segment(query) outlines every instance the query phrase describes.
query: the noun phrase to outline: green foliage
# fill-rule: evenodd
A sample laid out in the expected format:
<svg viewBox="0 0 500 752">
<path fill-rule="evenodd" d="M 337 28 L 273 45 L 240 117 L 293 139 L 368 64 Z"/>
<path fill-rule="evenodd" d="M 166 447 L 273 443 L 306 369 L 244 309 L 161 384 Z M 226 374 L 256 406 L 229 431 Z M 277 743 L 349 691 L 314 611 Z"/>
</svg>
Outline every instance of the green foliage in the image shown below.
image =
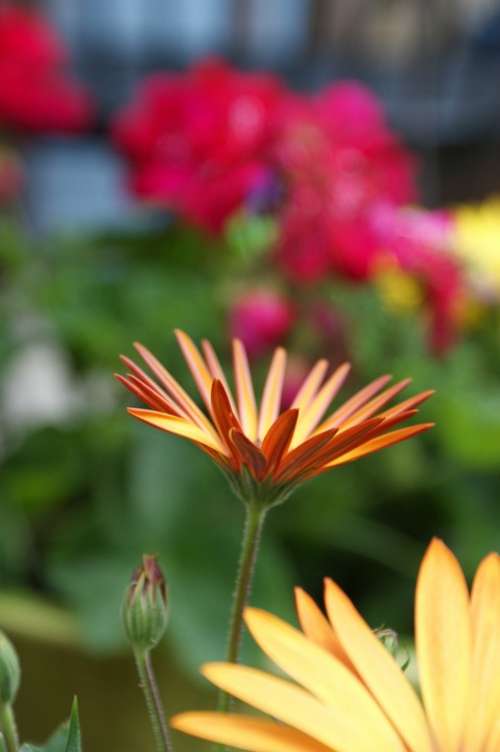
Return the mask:
<svg viewBox="0 0 500 752">
<path fill-rule="evenodd" d="M 30 744 L 23 744 L 21 748 L 20 752 L 81 752 L 82 748 L 79 715 L 77 698 L 75 698 L 73 703 L 69 720 L 61 725 L 48 740 L 43 746 L 37 746 Z"/>
<path fill-rule="evenodd" d="M 125 649 L 119 614 L 122 593 L 143 550 L 159 554 L 170 587 L 171 621 L 166 635 L 180 668 L 194 677 L 201 662 L 223 657 L 228 612 L 244 512 L 211 462 L 187 443 L 133 423 L 123 408 L 134 401 L 111 379 L 111 371 L 119 370 L 118 353 L 133 354 L 132 340 L 144 341 L 191 391 L 192 381 L 172 336 L 173 327 L 186 328 L 195 338 L 209 337 L 226 365 L 230 362 L 224 309 L 234 288 L 273 274 L 264 254 L 275 229 L 269 219 L 238 216 L 230 226 L 222 245 L 180 226 L 86 238 L 51 239 L 31 247 L 12 224 L 0 226 L 0 377 L 6 376 L 17 355 L 43 337 L 56 344 L 67 358 L 72 390 L 81 400 L 67 418 L 40 419 L 20 428 L 2 424 L 2 474 L 0 480 L 0 568 L 4 593 L 0 598 L 0 618 L 15 606 L 24 633 L 30 629 L 49 639 L 80 639 L 87 649 L 104 654 Z M 422 550 L 433 533 L 444 537 L 471 570 L 485 551 L 497 546 L 500 425 L 500 355 L 498 322 L 490 321 L 440 360 L 429 357 L 422 319 L 388 312 L 368 286 L 327 285 L 293 292 L 299 314 L 319 298 L 338 317 L 347 344 L 321 337 L 304 315 L 289 344 L 292 353 L 310 358 L 325 354 L 338 360 L 347 354 L 355 364 L 343 397 L 384 372 L 413 377 L 411 392 L 433 387 L 438 394 L 421 408 L 422 420 L 435 420 L 438 426 L 427 435 L 307 483 L 296 495 L 269 515 L 252 601 L 292 620 L 292 585 L 298 582 L 320 597 L 322 576 L 329 574 L 340 580 L 373 623 L 389 623 L 400 632 L 410 628 L 412 583 Z M 37 619 L 38 604 L 29 593 L 34 585 L 42 601 L 48 597 L 61 607 Z M 255 663 L 258 652 L 247 638 L 244 659 Z M 255 366 L 261 381 L 263 363 Z"/>
</svg>

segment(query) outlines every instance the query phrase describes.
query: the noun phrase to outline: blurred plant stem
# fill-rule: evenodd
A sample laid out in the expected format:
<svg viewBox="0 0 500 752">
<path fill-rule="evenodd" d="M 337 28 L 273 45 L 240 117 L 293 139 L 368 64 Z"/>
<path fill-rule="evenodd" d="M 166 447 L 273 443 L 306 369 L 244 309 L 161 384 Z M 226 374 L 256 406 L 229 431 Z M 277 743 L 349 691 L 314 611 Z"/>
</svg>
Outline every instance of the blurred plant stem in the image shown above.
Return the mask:
<svg viewBox="0 0 500 752">
<path fill-rule="evenodd" d="M 151 652 L 148 650 L 143 650 L 135 648 L 134 655 L 138 673 L 153 731 L 157 752 L 173 752 L 173 748 L 168 727 L 165 717 L 156 680 L 151 660 Z"/>
<path fill-rule="evenodd" d="M 246 504 L 246 516 L 236 583 L 233 597 L 229 627 L 229 633 L 226 660 L 231 663 L 238 663 L 243 627 L 243 613 L 250 594 L 261 534 L 265 518 L 266 510 L 259 502 L 251 501 Z M 219 710 L 224 712 L 228 710 L 231 700 L 229 695 L 222 690 L 219 694 L 218 706 Z"/>
<path fill-rule="evenodd" d="M 8 752 L 17 752 L 19 748 L 19 741 L 16 723 L 12 707 L 9 703 L 2 703 L 0 705 L 0 725 L 4 738 L 4 748 L 6 748 Z"/>
</svg>

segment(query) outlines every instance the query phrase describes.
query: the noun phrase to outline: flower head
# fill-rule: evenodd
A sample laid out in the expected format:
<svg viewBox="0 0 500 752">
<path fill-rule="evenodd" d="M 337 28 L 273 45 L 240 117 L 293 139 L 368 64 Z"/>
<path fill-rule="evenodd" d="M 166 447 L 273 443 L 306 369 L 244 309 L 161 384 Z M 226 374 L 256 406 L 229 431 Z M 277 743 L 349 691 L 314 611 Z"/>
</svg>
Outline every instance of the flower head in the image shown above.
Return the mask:
<svg viewBox="0 0 500 752">
<path fill-rule="evenodd" d="M 210 713 L 184 713 L 173 719 L 173 727 L 206 739 L 257 752 L 273 749 L 282 752 L 477 752 L 497 752 L 500 748 L 500 557 L 493 552 L 479 564 L 470 596 L 461 568 L 451 551 L 439 539 L 432 542 L 423 560 L 418 577 L 415 602 L 416 648 L 422 694 L 421 700 L 399 666 L 341 589 L 330 579 L 325 580 L 326 618 L 308 595 L 297 589 L 297 605 L 301 632 L 274 616 L 253 608 L 245 612 L 250 633 L 264 651 L 296 684 L 251 668 L 224 663 L 205 665 L 203 673 L 215 684 L 245 702 L 274 717 L 276 721 L 245 715 Z"/>
<path fill-rule="evenodd" d="M 17 3 L 1 2 L 0 7 L 0 123 L 4 126 L 22 129 L 33 132 L 70 131 L 80 130 L 90 122 L 92 111 L 90 99 L 85 91 L 66 74 L 67 53 L 64 46 L 52 28 L 36 10 L 19 7 Z"/>
<path fill-rule="evenodd" d="M 129 413 L 138 419 L 161 430 L 189 439 L 212 457 L 225 473 L 238 495 L 245 500 L 261 501 L 266 506 L 284 500 L 298 484 L 325 471 L 406 439 L 431 427 L 432 423 L 422 423 L 392 431 L 388 430 L 413 416 L 418 405 L 431 395 L 432 391 L 422 392 L 390 408 L 386 405 L 409 384 L 408 378 L 389 387 L 390 375 L 380 376 L 338 407 L 325 419 L 325 413 L 347 377 L 350 365 L 343 363 L 326 378 L 328 361 L 320 359 L 305 379 L 290 408 L 280 413 L 281 400 L 287 356 L 283 347 L 275 350 L 258 408 L 245 348 L 239 340 L 233 340 L 234 378 L 237 393 L 234 397 L 213 347 L 206 339 L 202 344 L 203 354 L 183 331 L 176 330 L 177 339 L 207 411 L 203 412 L 153 354 L 139 343 L 134 346 L 156 379 L 152 378 L 128 357 L 121 356 L 130 373 L 124 376 L 117 374 L 117 379 L 151 409 L 129 408 Z"/>
</svg>

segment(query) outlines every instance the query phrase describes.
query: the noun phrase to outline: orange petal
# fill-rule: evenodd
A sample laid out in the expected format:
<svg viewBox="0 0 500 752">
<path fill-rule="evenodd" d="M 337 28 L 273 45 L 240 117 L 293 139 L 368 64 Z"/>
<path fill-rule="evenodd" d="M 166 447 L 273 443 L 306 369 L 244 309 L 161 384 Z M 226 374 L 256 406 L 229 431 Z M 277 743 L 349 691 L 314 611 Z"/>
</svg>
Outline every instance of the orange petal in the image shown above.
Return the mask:
<svg viewBox="0 0 500 752">
<path fill-rule="evenodd" d="M 342 423 L 342 428 L 352 426 L 375 414 L 378 410 L 386 404 L 411 383 L 411 379 L 407 378 L 397 383 L 386 389 L 375 397 L 367 402 L 363 407 L 358 410 L 349 418 Z"/>
<path fill-rule="evenodd" d="M 341 644 L 333 628 L 313 599 L 304 591 L 301 588 L 295 587 L 295 600 L 298 619 L 302 630 L 307 637 L 315 643 L 329 652 L 353 672 L 357 673 Z"/>
<path fill-rule="evenodd" d="M 230 434 L 230 438 L 237 450 L 241 461 L 248 466 L 254 476 L 257 480 L 261 480 L 264 474 L 266 467 L 266 459 L 258 447 L 253 444 L 242 432 L 235 429 L 231 429 Z"/>
<path fill-rule="evenodd" d="M 233 342 L 233 361 L 238 403 L 239 416 L 241 424 L 246 435 L 251 441 L 255 441 L 257 437 L 257 411 L 255 398 L 251 376 L 246 353 L 243 345 L 240 340 L 235 339 Z"/>
<path fill-rule="evenodd" d="M 171 400 L 177 412 L 184 417 L 189 418 L 188 414 L 185 411 L 171 395 L 166 392 L 138 366 L 132 360 L 126 356 L 120 354 L 120 359 L 126 366 L 134 377 L 139 381 L 149 386 L 153 390 L 162 395 L 162 397 L 170 401 Z"/>
<path fill-rule="evenodd" d="M 232 408 L 233 411 L 236 415 L 237 409 L 234 400 L 225 375 L 219 360 L 214 349 L 208 340 L 204 339 L 202 342 L 202 347 L 208 367 L 213 378 L 219 380 L 223 385 Z"/>
<path fill-rule="evenodd" d="M 264 388 L 260 409 L 258 431 L 258 438 L 262 441 L 267 432 L 276 419 L 278 415 L 281 403 L 281 397 L 286 365 L 286 351 L 282 348 L 277 348 L 273 357 Z"/>
<path fill-rule="evenodd" d="M 325 603 L 330 621 L 345 651 L 356 668 L 362 680 L 380 705 L 410 749 L 420 752 L 432 752 L 432 745 L 424 712 L 415 692 L 396 662 L 361 616 L 345 593 L 332 581 L 328 579 L 325 582 Z"/>
<path fill-rule="evenodd" d="M 152 410 L 136 408 L 128 408 L 128 413 L 145 423 L 161 430 L 181 436 L 190 440 L 204 445 L 224 455 L 227 451 L 222 444 L 219 439 L 214 439 L 212 435 L 205 432 L 195 424 L 184 419 L 173 415 Z"/>
<path fill-rule="evenodd" d="M 319 422 L 343 384 L 350 370 L 350 364 L 344 363 L 335 370 L 314 398 L 308 407 L 299 412 L 299 419 L 292 443 L 292 448 L 297 446 L 310 435 Z"/>
<path fill-rule="evenodd" d="M 224 745 L 254 752 L 303 752 L 329 752 L 329 748 L 316 741 L 309 736 L 288 726 L 276 723 L 267 719 L 237 714 L 230 714 L 210 712 L 184 712 L 173 717 L 170 722 L 172 728 L 204 739 L 214 741 Z"/>
<path fill-rule="evenodd" d="M 468 752 L 481 752 L 486 749 L 486 743 L 493 732 L 495 720 L 500 720 L 500 556 L 493 552 L 483 560 L 478 568 L 473 584 L 471 600 L 472 636 L 472 674 L 470 686 L 471 692 L 468 704 L 468 718 L 463 747 Z"/>
<path fill-rule="evenodd" d="M 298 409 L 290 409 L 282 413 L 270 428 L 265 437 L 262 444 L 262 451 L 267 459 L 267 465 L 266 474 L 270 475 L 274 473 L 284 455 L 288 450 L 295 428 L 298 416 Z"/>
<path fill-rule="evenodd" d="M 279 467 L 275 478 L 276 482 L 283 482 L 304 470 L 310 462 L 314 461 L 318 454 L 331 440 L 335 433 L 334 429 L 333 431 L 327 431 L 310 438 L 299 446 L 288 453 L 282 461 Z"/>
<path fill-rule="evenodd" d="M 317 451 L 314 457 L 308 457 L 308 461 L 301 467 L 294 467 L 294 481 L 299 475 L 302 481 L 318 475 L 325 468 L 329 467 L 332 461 L 337 457 L 342 456 L 347 453 L 366 442 L 367 438 L 371 438 L 383 422 L 383 419 L 376 417 L 367 420 L 360 425 L 355 426 L 345 431 L 336 433 L 326 445 Z"/>
<path fill-rule="evenodd" d="M 206 406 L 211 410 L 211 401 L 210 397 L 213 378 L 208 370 L 204 360 L 192 340 L 186 333 L 179 329 L 174 329 L 175 335 L 200 393 Z"/>
<path fill-rule="evenodd" d="M 215 379 L 212 384 L 211 397 L 212 412 L 218 430 L 229 450 L 233 453 L 234 446 L 230 436 L 230 431 L 234 428 L 241 431 L 241 427 L 238 420 L 233 412 L 226 392 L 223 385 L 219 380 Z"/>
<path fill-rule="evenodd" d="M 307 408 L 314 397 L 328 369 L 329 362 L 325 359 L 320 359 L 311 370 L 301 386 L 291 406 L 293 408 L 303 409 Z"/>
<path fill-rule="evenodd" d="M 435 390 L 427 390 L 409 398 L 378 415 L 382 416 L 386 418 L 390 418 L 402 412 L 405 412 L 416 407 L 425 401 L 435 393 Z"/>
<path fill-rule="evenodd" d="M 333 428 L 337 428 L 354 413 L 361 407 L 387 383 L 391 378 L 390 374 L 379 377 L 355 394 L 349 399 L 338 409 L 333 413 L 318 427 L 317 432 Z"/>
<path fill-rule="evenodd" d="M 462 745 L 471 675 L 470 669 L 471 657 L 471 623 L 467 585 L 459 564 L 449 549 L 439 539 L 434 539 L 427 550 L 421 565 L 417 581 L 415 604 L 416 648 L 422 694 L 427 714 L 436 742 L 436 747 L 447 752 L 458 752 L 464 749 Z"/>
<path fill-rule="evenodd" d="M 120 374 L 114 374 L 115 378 L 140 400 L 154 409 L 176 415 L 177 413 L 171 402 L 164 398 L 162 394 L 156 390 L 151 388 L 147 383 L 143 382 L 136 377 L 132 375 L 125 377 Z"/>
<path fill-rule="evenodd" d="M 327 464 L 328 468 L 354 461 L 364 456 L 390 446 L 394 444 L 402 442 L 412 437 L 433 427 L 435 423 L 418 424 L 384 434 L 368 441 L 356 449 L 345 454 Z"/>
<path fill-rule="evenodd" d="M 148 366 L 182 410 L 185 416 L 189 418 L 208 433 L 213 433 L 216 439 L 215 431 L 207 418 L 169 372 L 147 348 L 136 341 L 134 346 Z"/>
</svg>

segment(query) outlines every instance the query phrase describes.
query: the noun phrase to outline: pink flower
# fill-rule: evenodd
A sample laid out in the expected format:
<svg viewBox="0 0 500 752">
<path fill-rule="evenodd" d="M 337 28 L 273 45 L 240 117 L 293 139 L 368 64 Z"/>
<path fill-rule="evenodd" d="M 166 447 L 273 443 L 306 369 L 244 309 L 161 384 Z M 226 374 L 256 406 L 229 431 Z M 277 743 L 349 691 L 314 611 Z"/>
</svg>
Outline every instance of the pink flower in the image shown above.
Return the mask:
<svg viewBox="0 0 500 752">
<path fill-rule="evenodd" d="M 241 339 L 251 357 L 258 357 L 281 342 L 288 333 L 295 319 L 295 312 L 291 303 L 285 298 L 272 290 L 264 289 L 256 289 L 248 292 L 237 300 L 230 312 L 230 328 L 231 336 Z"/>
<path fill-rule="evenodd" d="M 461 304 L 466 292 L 466 283 L 461 266 L 451 252 L 453 229 L 453 221 L 451 216 L 445 212 L 416 209 L 396 209 L 389 205 L 380 205 L 374 209 L 373 221 L 379 235 L 381 245 L 389 252 L 404 271 L 419 279 L 423 286 L 430 318 L 430 348 L 437 354 L 443 354 L 455 341 Z"/>
<path fill-rule="evenodd" d="M 282 86 L 274 77 L 263 74 L 242 74 L 219 60 L 208 60 L 184 74 L 154 76 L 144 83 L 133 103 L 117 117 L 114 129 L 114 141 L 130 160 L 133 190 L 139 197 L 162 203 L 190 221 L 213 232 L 219 232 L 230 215 L 242 206 L 258 185 L 267 169 L 268 155 L 274 132 L 274 112 L 283 94 Z"/>
<path fill-rule="evenodd" d="M 91 115 L 91 107 L 89 97 L 81 88 L 66 77 L 63 71 L 67 52 L 48 24 L 33 10 L 24 9 L 3 3 L 0 7 L 0 123 L 7 126 L 32 131 L 77 130 L 87 125 Z"/>
</svg>

